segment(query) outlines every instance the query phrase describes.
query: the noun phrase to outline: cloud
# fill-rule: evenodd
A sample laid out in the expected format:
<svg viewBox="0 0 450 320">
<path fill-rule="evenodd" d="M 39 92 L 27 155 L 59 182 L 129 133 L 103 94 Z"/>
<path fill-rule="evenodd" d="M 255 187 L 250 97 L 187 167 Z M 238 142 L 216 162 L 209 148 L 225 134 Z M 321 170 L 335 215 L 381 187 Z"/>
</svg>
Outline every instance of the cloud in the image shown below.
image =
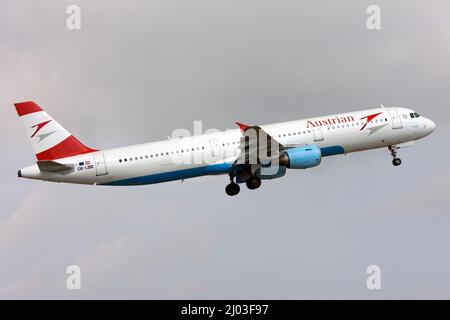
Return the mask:
<svg viewBox="0 0 450 320">
<path fill-rule="evenodd" d="M 0 248 L 5 249 L 20 245 L 23 242 L 35 238 L 38 234 L 42 234 L 46 235 L 49 229 L 58 227 L 58 222 L 51 209 L 52 208 L 43 208 L 39 200 L 45 193 L 45 186 L 40 186 L 42 187 L 28 194 L 18 209 L 7 216 L 7 218 L 0 222 Z"/>
</svg>

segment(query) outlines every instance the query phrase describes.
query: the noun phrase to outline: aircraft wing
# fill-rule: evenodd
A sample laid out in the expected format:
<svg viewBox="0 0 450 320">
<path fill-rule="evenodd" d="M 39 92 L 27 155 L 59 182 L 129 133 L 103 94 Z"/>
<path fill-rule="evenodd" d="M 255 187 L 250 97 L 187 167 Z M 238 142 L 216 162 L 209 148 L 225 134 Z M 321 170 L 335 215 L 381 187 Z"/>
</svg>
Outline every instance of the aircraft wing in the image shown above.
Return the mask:
<svg viewBox="0 0 450 320">
<path fill-rule="evenodd" d="M 248 164 L 255 165 L 264 165 L 270 163 L 271 160 L 278 157 L 281 151 L 286 148 L 259 126 L 250 126 L 237 122 L 243 134 L 239 145 L 240 151 L 241 151 L 234 164 L 237 165 L 241 164 L 248 165 Z"/>
</svg>

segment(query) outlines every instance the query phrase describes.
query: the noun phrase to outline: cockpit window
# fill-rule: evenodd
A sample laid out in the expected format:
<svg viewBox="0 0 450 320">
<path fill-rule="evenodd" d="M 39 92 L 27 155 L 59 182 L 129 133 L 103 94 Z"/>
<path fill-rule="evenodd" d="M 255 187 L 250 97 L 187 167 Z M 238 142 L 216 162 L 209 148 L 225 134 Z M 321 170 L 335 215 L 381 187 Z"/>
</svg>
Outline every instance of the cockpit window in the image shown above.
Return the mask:
<svg viewBox="0 0 450 320">
<path fill-rule="evenodd" d="M 420 115 L 418 113 L 414 113 L 415 117 L 420 117 Z"/>
<path fill-rule="evenodd" d="M 410 117 L 412 118 L 416 118 L 415 117 L 414 113 L 410 113 Z"/>
<path fill-rule="evenodd" d="M 419 114 L 414 112 L 415 113 L 410 113 L 410 117 L 412 118 L 416 118 L 421 116 Z"/>
</svg>

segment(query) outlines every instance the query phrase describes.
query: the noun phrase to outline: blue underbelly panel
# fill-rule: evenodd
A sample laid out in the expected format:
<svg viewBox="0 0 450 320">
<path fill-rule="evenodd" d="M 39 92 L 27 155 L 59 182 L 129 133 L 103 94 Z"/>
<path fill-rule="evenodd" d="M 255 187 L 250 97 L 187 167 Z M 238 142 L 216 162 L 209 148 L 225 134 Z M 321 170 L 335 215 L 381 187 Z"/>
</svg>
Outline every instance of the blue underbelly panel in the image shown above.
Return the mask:
<svg viewBox="0 0 450 320">
<path fill-rule="evenodd" d="M 194 168 L 172 171 L 131 178 L 119 180 L 101 184 L 102 185 L 116 186 L 139 185 L 152 184 L 171 181 L 191 178 L 199 176 L 220 174 L 224 174 L 229 173 L 233 163 L 220 163 L 222 164 L 217 164 Z"/>
<path fill-rule="evenodd" d="M 340 146 L 332 146 L 328 147 L 325 147 L 321 148 L 321 153 L 322 157 L 330 156 L 335 155 L 344 154 L 344 148 Z"/>
</svg>

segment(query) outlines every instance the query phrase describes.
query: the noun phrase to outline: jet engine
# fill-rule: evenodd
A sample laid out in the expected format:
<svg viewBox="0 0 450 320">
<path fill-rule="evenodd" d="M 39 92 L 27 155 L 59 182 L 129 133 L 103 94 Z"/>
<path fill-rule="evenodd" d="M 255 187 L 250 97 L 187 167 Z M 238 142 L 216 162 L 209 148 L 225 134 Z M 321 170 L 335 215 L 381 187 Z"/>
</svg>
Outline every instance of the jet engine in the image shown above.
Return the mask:
<svg viewBox="0 0 450 320">
<path fill-rule="evenodd" d="M 293 169 L 302 169 L 311 168 L 317 166 L 321 163 L 321 151 L 319 147 L 315 145 L 305 145 L 285 150 L 279 157 L 279 165 L 282 166 Z"/>
</svg>

